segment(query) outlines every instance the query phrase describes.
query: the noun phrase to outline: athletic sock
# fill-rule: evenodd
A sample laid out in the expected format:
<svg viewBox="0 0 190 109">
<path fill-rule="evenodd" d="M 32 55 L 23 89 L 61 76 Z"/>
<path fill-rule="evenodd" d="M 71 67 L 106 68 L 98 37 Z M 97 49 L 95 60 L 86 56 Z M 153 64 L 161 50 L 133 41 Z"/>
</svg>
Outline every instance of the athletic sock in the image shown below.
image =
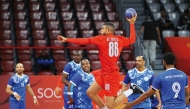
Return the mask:
<svg viewBox="0 0 190 109">
<path fill-rule="evenodd" d="M 132 94 L 133 92 L 133 90 L 131 89 L 129 89 L 123 92 L 123 93 L 126 97 L 126 98 Z"/>
<path fill-rule="evenodd" d="M 109 109 L 105 106 L 101 108 L 99 109 Z"/>
</svg>

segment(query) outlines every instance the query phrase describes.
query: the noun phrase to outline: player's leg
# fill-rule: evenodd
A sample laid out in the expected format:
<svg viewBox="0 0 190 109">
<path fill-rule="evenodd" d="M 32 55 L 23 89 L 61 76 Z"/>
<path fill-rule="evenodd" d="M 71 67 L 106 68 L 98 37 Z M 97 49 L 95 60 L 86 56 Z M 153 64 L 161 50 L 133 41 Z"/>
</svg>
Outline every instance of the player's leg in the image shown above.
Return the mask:
<svg viewBox="0 0 190 109">
<path fill-rule="evenodd" d="M 118 90 L 119 92 L 120 82 L 120 75 L 118 71 L 113 71 L 115 72 L 112 72 L 106 75 L 105 80 L 105 91 L 106 101 L 106 105 L 108 109 L 112 109 L 114 108 L 122 102 L 130 95 L 134 92 L 133 91 L 132 89 L 129 89 L 125 91 L 119 95 L 117 97 Z"/>
<path fill-rule="evenodd" d="M 19 101 L 15 100 L 9 100 L 9 103 L 10 109 L 19 109 Z"/>
<path fill-rule="evenodd" d="M 104 82 L 105 80 L 104 88 L 105 88 L 106 104 L 107 108 L 110 109 L 114 109 L 112 108 L 116 107 L 117 104 L 119 104 L 126 98 L 125 95 L 121 96 L 117 96 L 120 98 L 116 101 L 118 102 L 115 101 L 117 94 L 118 93 L 120 84 L 119 85 L 120 81 L 120 75 L 118 71 L 116 71 L 106 74 L 104 80 L 105 78 Z"/>
<path fill-rule="evenodd" d="M 100 107 L 98 108 L 103 108 L 105 106 L 103 102 L 99 96 L 98 95 L 99 92 L 103 89 L 104 85 L 103 83 L 105 82 L 103 81 L 104 75 L 100 75 L 96 78 L 96 81 L 88 88 L 87 92 L 86 92 L 89 97 L 90 98 L 92 98 L 90 99 Z M 101 72 L 99 73 L 101 74 Z"/>
<path fill-rule="evenodd" d="M 88 89 L 86 93 L 93 102 L 95 103 L 101 108 L 105 106 L 99 96 L 97 95 L 100 90 L 102 90 L 102 88 L 96 81 L 92 83 L 92 84 Z"/>
</svg>

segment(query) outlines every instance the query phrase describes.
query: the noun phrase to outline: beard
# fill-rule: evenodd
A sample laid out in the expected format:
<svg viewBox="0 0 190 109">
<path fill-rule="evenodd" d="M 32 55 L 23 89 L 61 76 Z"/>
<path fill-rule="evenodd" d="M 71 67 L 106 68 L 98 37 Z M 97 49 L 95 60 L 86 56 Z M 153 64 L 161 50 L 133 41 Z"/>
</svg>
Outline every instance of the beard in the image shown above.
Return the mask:
<svg viewBox="0 0 190 109">
<path fill-rule="evenodd" d="M 136 67 L 138 68 L 142 67 L 138 64 L 136 64 Z"/>
<path fill-rule="evenodd" d="M 23 72 L 24 71 L 19 71 L 21 72 L 17 71 L 18 74 L 22 74 Z"/>
</svg>

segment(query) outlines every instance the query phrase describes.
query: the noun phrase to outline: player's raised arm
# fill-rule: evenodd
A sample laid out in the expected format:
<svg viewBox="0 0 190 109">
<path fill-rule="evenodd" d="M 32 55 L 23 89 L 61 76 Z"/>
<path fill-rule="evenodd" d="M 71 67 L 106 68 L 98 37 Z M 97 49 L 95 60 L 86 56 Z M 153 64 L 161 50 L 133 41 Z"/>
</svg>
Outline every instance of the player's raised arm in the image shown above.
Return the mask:
<svg viewBox="0 0 190 109">
<path fill-rule="evenodd" d="M 126 18 L 130 24 L 130 38 L 128 38 L 129 40 L 129 44 L 133 44 L 136 40 L 136 36 L 135 27 L 134 25 L 137 17 L 137 13 L 135 17 L 134 15 L 131 19 L 128 19 L 126 16 Z"/>
<path fill-rule="evenodd" d="M 90 44 L 91 43 L 89 39 L 90 38 L 67 38 L 59 35 L 57 38 L 59 41 L 60 39 L 60 41 L 65 43 L 66 42 L 70 42 L 70 43 L 82 45 L 83 44 Z"/>
</svg>

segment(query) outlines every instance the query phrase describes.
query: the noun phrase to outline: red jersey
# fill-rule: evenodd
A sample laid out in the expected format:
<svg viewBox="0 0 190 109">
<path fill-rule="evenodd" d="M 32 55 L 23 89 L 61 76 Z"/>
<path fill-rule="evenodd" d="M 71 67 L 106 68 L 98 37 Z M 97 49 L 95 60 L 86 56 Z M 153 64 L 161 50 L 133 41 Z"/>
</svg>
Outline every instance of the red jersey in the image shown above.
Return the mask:
<svg viewBox="0 0 190 109">
<path fill-rule="evenodd" d="M 127 38 L 123 36 L 117 36 L 111 35 L 103 36 L 101 35 L 90 38 L 79 38 L 75 39 L 71 38 L 67 38 L 67 42 L 73 43 L 76 44 L 92 44 L 97 46 L 99 50 L 99 55 L 100 61 L 102 68 L 102 72 L 104 73 L 108 73 L 116 70 L 120 70 L 119 69 L 117 65 L 117 62 L 120 56 L 121 51 L 124 46 L 129 46 L 129 45 L 134 43 L 136 38 L 134 24 L 130 24 L 130 38 Z"/>
</svg>

